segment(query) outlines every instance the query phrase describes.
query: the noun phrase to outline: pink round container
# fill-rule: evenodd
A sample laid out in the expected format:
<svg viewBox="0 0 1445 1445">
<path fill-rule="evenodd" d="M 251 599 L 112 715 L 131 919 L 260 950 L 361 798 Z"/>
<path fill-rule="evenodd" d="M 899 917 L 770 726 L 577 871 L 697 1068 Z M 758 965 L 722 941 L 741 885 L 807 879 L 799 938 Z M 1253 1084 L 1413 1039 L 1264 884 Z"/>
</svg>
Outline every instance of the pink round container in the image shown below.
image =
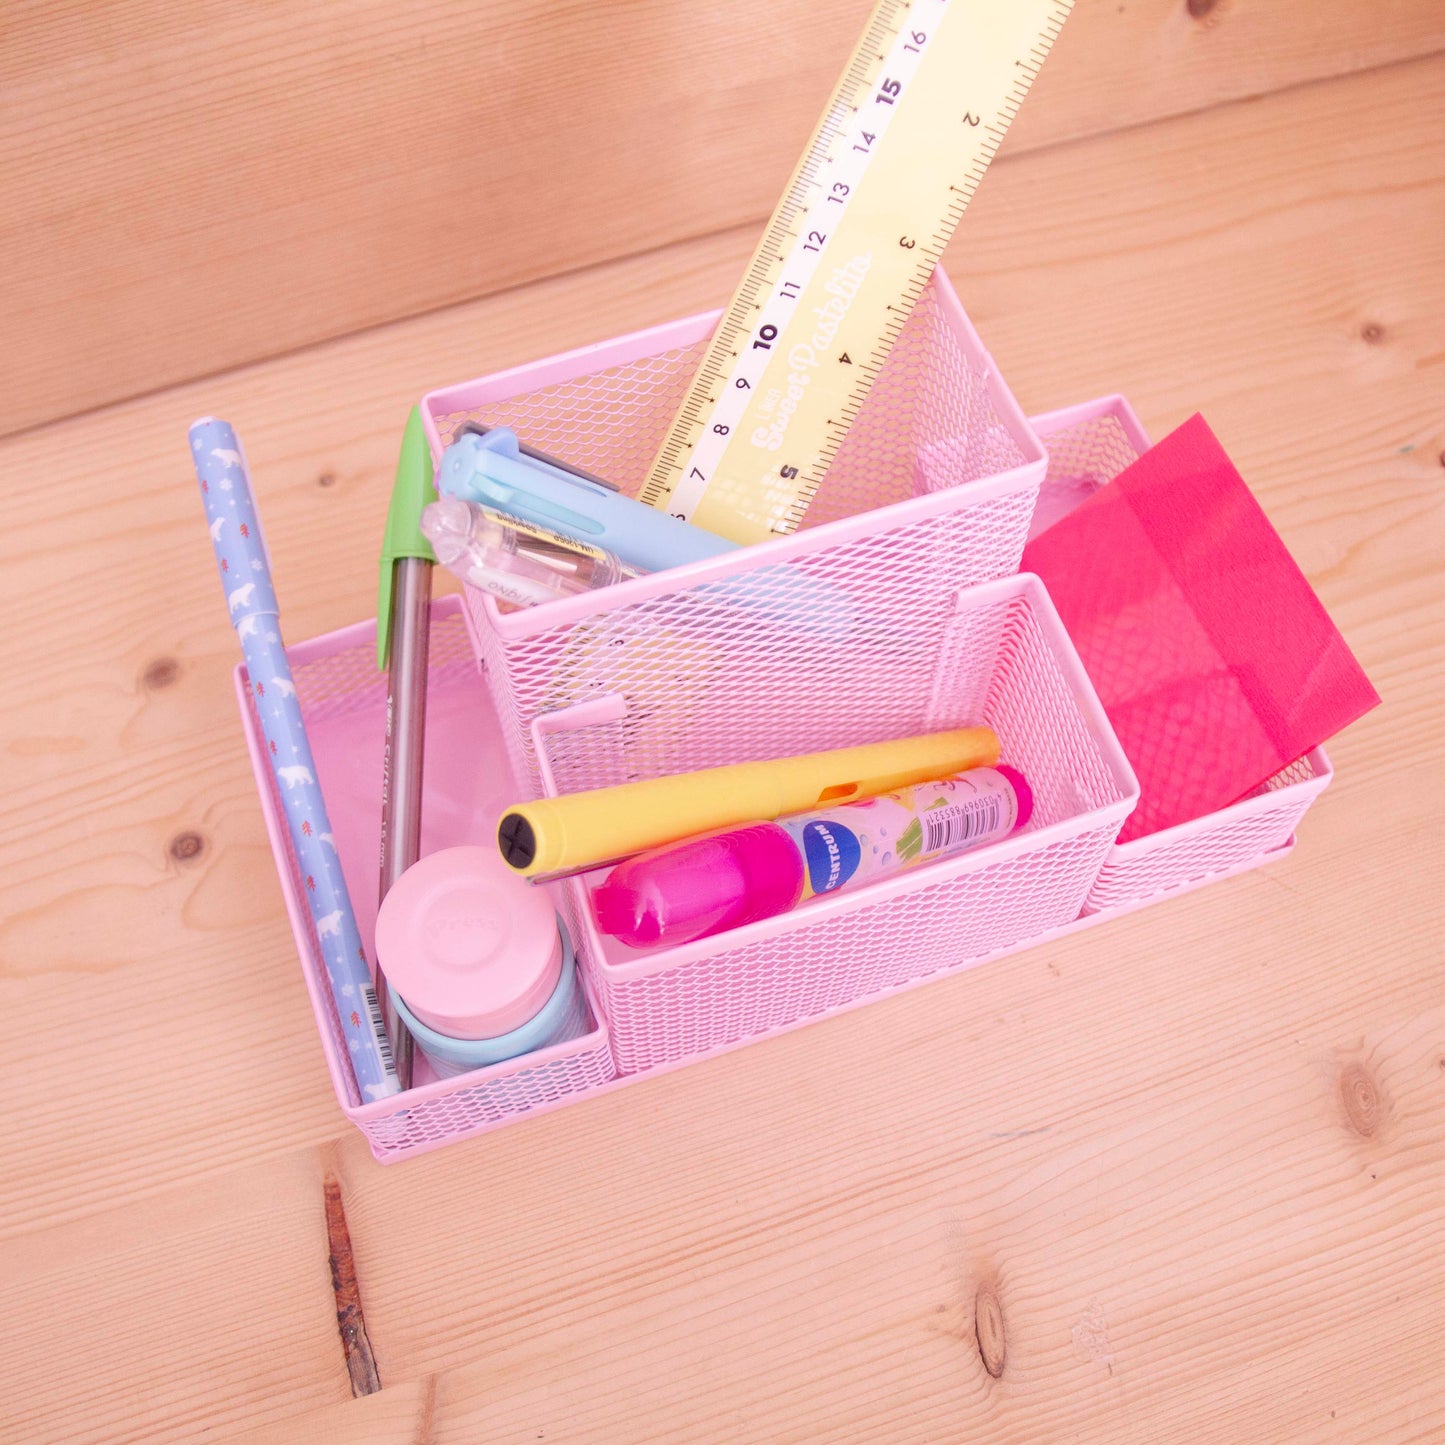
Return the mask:
<svg viewBox="0 0 1445 1445">
<path fill-rule="evenodd" d="M 546 892 L 522 881 L 490 847 L 459 846 L 430 853 L 405 872 L 383 899 L 376 923 L 376 949 L 390 985 L 414 1017 L 436 1033 L 456 1040 L 486 1040 L 513 1033 L 536 1017 L 556 991 L 563 972 L 564 950 L 557 916 Z"/>
</svg>

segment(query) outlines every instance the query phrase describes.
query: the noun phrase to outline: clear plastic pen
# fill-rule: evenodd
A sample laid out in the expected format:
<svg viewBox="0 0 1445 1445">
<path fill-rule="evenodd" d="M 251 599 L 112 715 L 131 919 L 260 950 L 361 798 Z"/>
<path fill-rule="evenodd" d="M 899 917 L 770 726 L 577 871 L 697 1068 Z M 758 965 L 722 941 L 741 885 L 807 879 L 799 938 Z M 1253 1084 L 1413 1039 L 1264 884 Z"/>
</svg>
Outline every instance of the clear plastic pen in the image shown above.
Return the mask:
<svg viewBox="0 0 1445 1445">
<path fill-rule="evenodd" d="M 440 562 L 462 580 L 512 604 L 523 607 L 600 588 L 641 574 L 622 564 L 612 552 L 561 535 L 481 505 L 445 495 L 422 512 L 421 528 Z"/>
</svg>

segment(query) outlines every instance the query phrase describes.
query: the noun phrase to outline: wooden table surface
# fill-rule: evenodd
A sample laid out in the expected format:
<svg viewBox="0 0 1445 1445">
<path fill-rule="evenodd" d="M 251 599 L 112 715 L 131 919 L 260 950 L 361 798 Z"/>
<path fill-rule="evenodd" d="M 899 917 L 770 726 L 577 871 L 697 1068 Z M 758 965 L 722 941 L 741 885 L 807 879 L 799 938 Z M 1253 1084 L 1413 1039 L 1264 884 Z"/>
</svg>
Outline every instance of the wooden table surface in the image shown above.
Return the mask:
<svg viewBox="0 0 1445 1445">
<path fill-rule="evenodd" d="M 1445 15 L 1437 0 L 1082 1 L 945 264 L 1026 410 L 1123 390 L 1156 436 L 1202 408 L 1380 689 L 1385 705 L 1330 746 L 1337 773 L 1286 862 L 723 1058 L 383 1170 L 336 1109 L 314 1033 L 229 687 L 236 646 L 219 596 L 183 435 L 197 413 L 228 415 L 247 442 L 292 640 L 371 615 L 377 544 L 402 418 L 422 390 L 721 303 L 865 13 L 866 0 L 572 6 L 348 3 L 344 25 L 325 6 L 135 4 L 13 7 L 0 60 L 0 270 L 7 292 L 1 411 L 4 792 L 0 1075 L 10 1128 L 0 1180 L 1 1437 L 6 1441 L 1401 1441 L 1445 1438 L 1445 885 L 1440 822 L 1445 803 Z M 337 1184 L 381 1390 L 354 1398 L 338 1331 L 323 1198 Z"/>
</svg>

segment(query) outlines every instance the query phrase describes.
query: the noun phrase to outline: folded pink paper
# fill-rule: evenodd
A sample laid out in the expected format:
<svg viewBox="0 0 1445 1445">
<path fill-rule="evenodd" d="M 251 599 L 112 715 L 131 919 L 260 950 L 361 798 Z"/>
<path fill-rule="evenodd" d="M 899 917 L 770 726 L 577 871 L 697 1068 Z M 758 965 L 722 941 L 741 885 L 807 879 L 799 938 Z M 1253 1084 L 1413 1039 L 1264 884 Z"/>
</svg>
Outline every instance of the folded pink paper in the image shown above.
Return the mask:
<svg viewBox="0 0 1445 1445">
<path fill-rule="evenodd" d="M 1196 415 L 1027 546 L 1022 566 L 1042 576 L 1141 782 L 1141 801 L 1119 836 L 1125 842 L 1213 812 L 1248 793 L 1380 702 L 1378 696 L 1307 581 L 1202 416 Z"/>
</svg>

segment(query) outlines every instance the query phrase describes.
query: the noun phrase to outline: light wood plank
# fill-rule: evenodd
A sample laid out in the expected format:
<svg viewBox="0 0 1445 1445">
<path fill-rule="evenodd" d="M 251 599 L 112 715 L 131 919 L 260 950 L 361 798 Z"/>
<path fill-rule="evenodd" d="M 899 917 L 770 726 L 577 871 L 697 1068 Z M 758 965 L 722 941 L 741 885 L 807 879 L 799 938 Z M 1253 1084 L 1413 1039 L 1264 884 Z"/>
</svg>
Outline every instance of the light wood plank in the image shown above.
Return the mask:
<svg viewBox="0 0 1445 1445">
<path fill-rule="evenodd" d="M 791 0 L 679 8 L 662 0 L 560 7 L 536 0 L 485 6 L 433 0 L 403 9 L 375 0 L 284 7 L 205 0 L 179 8 L 156 0 L 67 8 L 33 1 L 8 8 L 0 65 L 0 272 L 6 279 L 7 344 L 0 352 L 0 433 L 534 279 L 766 216 L 868 11 L 868 0 Z M 1445 47 L 1445 16 L 1436 0 L 1279 0 L 1269 5 L 1083 0 L 1010 140 L 1017 149 L 1044 145 Z"/>
<path fill-rule="evenodd" d="M 1083 1439 L 1411 1439 L 1445 1430 L 1439 1315 L 1445 1037 L 1436 942 L 1445 924 L 1445 746 L 1433 721 L 1442 660 L 1439 361 L 1445 290 L 1444 66 L 1428 62 L 1010 162 L 949 259 L 959 286 L 1025 403 L 1039 408 L 1122 385 L 1158 432 L 1202 404 L 1382 689 L 1387 704 L 1331 749 L 1340 772 L 1287 864 L 719 1061 L 382 1172 L 332 1109 L 276 897 L 227 686 L 233 643 L 217 598 L 182 435 L 202 409 L 236 418 L 257 474 L 292 636 L 319 631 L 370 611 L 375 541 L 400 417 L 422 387 L 698 308 L 724 295 L 751 240 L 746 230 L 377 332 L 0 445 L 0 470 L 20 480 L 0 546 L 6 763 L 0 997 L 18 1039 L 0 1065 L 12 1112 L 0 1263 L 6 1317 L 34 1323 L 9 1339 L 5 1439 L 193 1439 L 201 1429 L 327 1431 L 350 1411 L 329 1299 L 320 1208 L 322 1158 L 341 1171 L 383 1397 L 436 1376 L 434 1439 Z M 987 1375 L 974 1338 L 976 1298 L 996 1291 L 1007 1349 L 1001 1378 Z M 190 869 L 166 862 L 165 842 L 193 827 L 208 845 Z M 166 656 L 181 664 L 169 686 L 142 688 L 138 678 Z M 106 578 L 107 605 L 75 608 Z M 237 1308 L 206 1314 L 212 1288 Z M 84 501 L 58 525 L 56 499 Z"/>
<path fill-rule="evenodd" d="M 486 1249 L 465 1265 L 476 1238 L 461 1179 L 426 1165 L 424 1187 L 389 1173 L 355 1212 L 372 1223 L 372 1317 L 418 1369 L 440 1368 L 435 1438 L 702 1441 L 954 1438 L 1152 1440 L 1325 1438 L 1334 1409 L 1342 1438 L 1388 1439 L 1397 1424 L 1445 1425 L 1441 1396 L 1426 1387 L 1445 1359 L 1433 1327 L 1445 1275 L 1426 1243 L 1438 1227 L 1440 1010 L 1429 1008 L 1431 963 L 1423 947 L 1364 1021 L 1355 1001 L 1353 947 L 1306 1003 L 1274 966 L 1290 925 L 1258 926 L 1281 894 L 1261 878 L 1224 886 L 1170 942 L 1195 954 L 1247 919 L 1255 933 L 1185 991 L 1160 931 L 1141 920 L 1107 948 L 1076 946 L 940 986 L 925 1029 L 902 1000 L 839 1022 L 826 1055 L 800 1040 L 779 1041 L 749 1080 L 721 1066 L 679 1079 L 645 1114 L 631 1095 L 599 1105 L 606 1155 L 579 1134 L 549 1141 L 577 1148 L 567 1159 L 497 1148 L 486 1157 Z M 1361 1058 L 1386 1099 L 1387 1122 L 1368 1140 L 1350 1129 L 1337 1092 L 1343 1068 Z M 1002 1379 L 987 1376 L 975 1341 L 977 1295 L 996 1290 L 1008 1348 Z M 375 1229 L 406 1212 L 422 1246 Z M 1388 1321 L 1369 1303 L 1388 1279 Z"/>
<path fill-rule="evenodd" d="M 431 1445 L 434 1386 L 429 1382 L 398 1386 L 282 1420 L 274 1420 L 261 1427 L 223 1436 L 207 1435 L 217 1445 Z"/>
<path fill-rule="evenodd" d="M 306 1153 L 219 1180 L 191 1180 L 186 1190 L 50 1229 L 28 1248 L 7 1250 L 0 1274 L 0 1307 L 7 1322 L 6 1390 L 0 1405 L 0 1436 L 8 1441 L 135 1442 L 205 1438 L 204 1432 L 290 1416 L 349 1396 L 328 1271 L 319 1161 Z"/>
</svg>

